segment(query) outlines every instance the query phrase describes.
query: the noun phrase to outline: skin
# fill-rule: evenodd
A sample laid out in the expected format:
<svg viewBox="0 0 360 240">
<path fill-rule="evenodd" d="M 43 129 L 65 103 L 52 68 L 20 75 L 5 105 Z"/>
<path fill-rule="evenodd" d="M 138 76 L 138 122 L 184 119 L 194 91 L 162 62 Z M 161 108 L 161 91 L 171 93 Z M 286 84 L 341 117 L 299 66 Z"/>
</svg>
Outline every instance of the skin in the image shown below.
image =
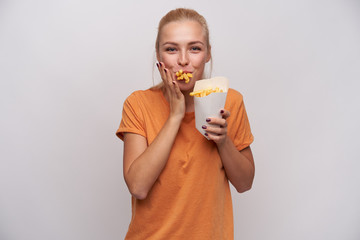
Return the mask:
<svg viewBox="0 0 360 240">
<path fill-rule="evenodd" d="M 148 147 L 145 138 L 137 134 L 129 133 L 124 133 L 124 178 L 131 194 L 138 199 L 145 199 L 157 179 L 165 166 L 182 120 L 186 112 L 194 112 L 194 100 L 189 94 L 193 89 L 194 85 L 197 80 L 202 79 L 205 65 L 211 58 L 211 47 L 207 46 L 205 36 L 202 27 L 198 22 L 192 21 L 181 21 L 177 22 L 170 22 L 164 26 L 160 35 L 159 48 L 157 55 L 158 62 L 157 64 L 164 86 L 162 89 L 165 97 L 169 103 L 170 107 L 170 113 L 168 118 L 158 135 Z M 226 174 L 229 180 L 239 193 L 251 189 L 255 171 L 253 156 L 250 147 L 238 151 L 227 134 L 227 123 L 226 119 L 230 117 L 230 112 L 222 108 L 221 113 L 222 118 L 209 118 L 211 125 L 205 129 L 206 133 L 210 139 L 216 143 Z M 191 72 L 193 75 L 189 83 L 177 80 L 175 73 L 181 69 L 186 72 Z"/>
</svg>

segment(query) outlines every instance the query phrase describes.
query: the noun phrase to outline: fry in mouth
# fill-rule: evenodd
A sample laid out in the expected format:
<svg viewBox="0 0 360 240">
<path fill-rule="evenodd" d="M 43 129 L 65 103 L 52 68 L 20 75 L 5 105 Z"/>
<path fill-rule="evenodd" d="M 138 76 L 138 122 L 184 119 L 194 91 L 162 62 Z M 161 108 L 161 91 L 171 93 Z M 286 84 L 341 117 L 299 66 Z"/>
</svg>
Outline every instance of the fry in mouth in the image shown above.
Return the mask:
<svg viewBox="0 0 360 240">
<path fill-rule="evenodd" d="M 177 80 L 185 80 L 185 83 L 188 83 L 193 76 L 191 73 L 184 73 L 182 69 L 180 70 L 177 72 L 176 71 Z"/>
</svg>

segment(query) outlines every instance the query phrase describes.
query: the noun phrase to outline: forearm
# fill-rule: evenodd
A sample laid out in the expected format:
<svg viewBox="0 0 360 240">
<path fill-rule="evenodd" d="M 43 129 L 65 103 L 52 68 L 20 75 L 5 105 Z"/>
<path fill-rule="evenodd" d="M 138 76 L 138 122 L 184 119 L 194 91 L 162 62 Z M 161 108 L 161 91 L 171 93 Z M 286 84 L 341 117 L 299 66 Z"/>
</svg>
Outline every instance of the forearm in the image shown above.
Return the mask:
<svg viewBox="0 0 360 240">
<path fill-rule="evenodd" d="M 252 185 L 253 179 L 254 179 L 255 169 L 250 148 L 242 151 L 243 153 L 237 150 L 230 138 L 227 136 L 223 144 L 218 145 L 218 149 L 225 171 L 227 176 L 229 180 L 237 190 L 239 192 L 244 192 L 250 189 Z"/>
<path fill-rule="evenodd" d="M 169 118 L 165 123 L 163 127 L 157 136 L 151 144 L 145 149 L 143 153 L 134 160 L 127 171 L 124 174 L 126 182 L 130 191 L 136 198 L 143 199 L 145 198 L 165 166 L 167 162 L 169 156 L 178 131 L 181 121 L 173 118 Z"/>
</svg>

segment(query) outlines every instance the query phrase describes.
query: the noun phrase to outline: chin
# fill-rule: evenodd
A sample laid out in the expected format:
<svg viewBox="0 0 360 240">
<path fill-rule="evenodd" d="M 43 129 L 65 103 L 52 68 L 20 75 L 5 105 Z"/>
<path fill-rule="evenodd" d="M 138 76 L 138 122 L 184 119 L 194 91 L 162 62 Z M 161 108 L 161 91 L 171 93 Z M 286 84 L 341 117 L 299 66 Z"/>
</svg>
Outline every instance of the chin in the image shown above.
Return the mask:
<svg viewBox="0 0 360 240">
<path fill-rule="evenodd" d="M 191 81 L 188 83 L 186 83 L 183 81 L 180 82 L 179 80 L 178 84 L 181 91 L 192 91 L 194 87 L 195 82 Z"/>
</svg>

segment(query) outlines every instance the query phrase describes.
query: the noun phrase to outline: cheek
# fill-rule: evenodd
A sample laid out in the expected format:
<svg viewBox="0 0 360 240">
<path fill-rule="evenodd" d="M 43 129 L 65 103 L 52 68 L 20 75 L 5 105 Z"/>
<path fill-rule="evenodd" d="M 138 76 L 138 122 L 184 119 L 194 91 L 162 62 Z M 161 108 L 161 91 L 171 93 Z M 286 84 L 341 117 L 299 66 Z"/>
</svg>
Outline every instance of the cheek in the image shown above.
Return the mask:
<svg viewBox="0 0 360 240">
<path fill-rule="evenodd" d="M 207 58 L 206 60 L 206 56 L 205 54 L 203 55 L 197 55 L 193 58 L 192 62 L 194 67 L 196 66 L 197 67 L 201 67 L 205 65 Z"/>
<path fill-rule="evenodd" d="M 164 66 L 169 66 L 167 67 L 174 65 L 176 62 L 176 57 L 174 55 L 162 54 L 164 55 L 160 55 L 160 61 L 161 61 L 166 65 Z"/>
</svg>

